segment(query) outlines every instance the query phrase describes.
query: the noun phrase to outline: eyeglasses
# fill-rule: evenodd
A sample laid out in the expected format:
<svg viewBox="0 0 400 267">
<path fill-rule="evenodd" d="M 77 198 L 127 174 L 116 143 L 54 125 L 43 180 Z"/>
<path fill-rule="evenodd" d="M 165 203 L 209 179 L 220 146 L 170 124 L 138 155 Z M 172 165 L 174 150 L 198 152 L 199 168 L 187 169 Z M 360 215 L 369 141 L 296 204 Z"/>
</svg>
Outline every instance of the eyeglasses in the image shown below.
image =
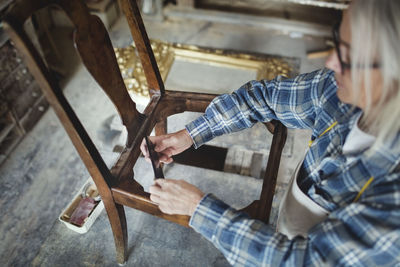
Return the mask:
<svg viewBox="0 0 400 267">
<path fill-rule="evenodd" d="M 333 41 L 338 58 L 340 63 L 342 74 L 344 73 L 345 69 L 350 69 L 352 68 L 352 64 L 343 61 L 342 55 L 340 47 L 341 44 L 346 46 L 349 50 L 350 49 L 350 45 L 344 42 L 340 39 L 339 28 L 340 30 L 340 22 L 335 24 L 332 31 L 333 35 Z M 380 64 L 378 63 L 374 63 L 367 66 L 359 64 L 355 67 L 360 68 L 367 68 L 365 67 L 372 68 L 379 68 Z"/>
</svg>

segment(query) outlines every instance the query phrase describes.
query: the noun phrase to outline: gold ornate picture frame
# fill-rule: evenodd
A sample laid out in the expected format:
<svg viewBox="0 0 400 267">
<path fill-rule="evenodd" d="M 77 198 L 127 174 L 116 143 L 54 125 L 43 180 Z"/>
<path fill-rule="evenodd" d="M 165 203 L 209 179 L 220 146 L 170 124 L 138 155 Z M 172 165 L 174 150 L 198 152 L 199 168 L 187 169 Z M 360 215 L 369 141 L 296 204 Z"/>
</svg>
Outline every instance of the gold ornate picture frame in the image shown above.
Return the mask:
<svg viewBox="0 0 400 267">
<path fill-rule="evenodd" d="M 298 73 L 299 59 L 235 51 L 230 50 L 206 48 L 190 45 L 185 45 L 152 40 L 151 45 L 162 77 L 166 85 L 166 89 L 173 90 L 181 90 L 178 88 L 170 88 L 168 85 L 168 78 L 174 65 L 178 62 L 184 62 L 192 64 L 200 64 L 207 66 L 238 71 L 237 74 L 241 71 L 254 73 L 254 79 L 265 79 L 269 80 L 279 75 L 290 77 Z M 148 92 L 146 80 L 143 72 L 141 64 L 134 45 L 123 48 L 115 48 L 115 51 L 120 69 L 126 85 L 131 94 L 148 97 Z M 231 88 L 233 90 L 238 88 Z"/>
</svg>

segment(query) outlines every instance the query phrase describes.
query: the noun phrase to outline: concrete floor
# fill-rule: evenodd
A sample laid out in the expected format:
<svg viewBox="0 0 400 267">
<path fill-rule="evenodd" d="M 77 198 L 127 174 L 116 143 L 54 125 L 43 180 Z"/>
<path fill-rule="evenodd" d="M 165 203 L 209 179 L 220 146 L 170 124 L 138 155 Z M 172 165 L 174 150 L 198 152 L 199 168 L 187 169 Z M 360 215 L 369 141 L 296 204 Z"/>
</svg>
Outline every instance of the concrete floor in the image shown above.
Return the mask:
<svg viewBox="0 0 400 267">
<path fill-rule="evenodd" d="M 89 175 L 51 107 L 43 117 L 0 168 L 0 211 L 2 215 L 0 229 L 0 266 L 116 266 L 114 245 L 108 221 L 104 210 L 88 233 L 80 235 L 68 229 L 58 221 L 58 216 Z M 255 27 L 226 24 L 195 20 L 186 20 L 170 18 L 162 23 L 154 21 L 145 21 L 150 38 L 217 48 L 233 49 L 300 58 L 300 73 L 323 67 L 323 59 L 307 60 L 306 51 L 324 48 L 324 39 L 310 37 L 292 38 L 275 30 L 260 29 Z M 129 254 L 128 266 L 227 266 L 225 259 L 212 245 L 192 230 L 171 223 L 131 209 L 126 209 L 128 222 Z M 82 66 L 78 66 L 72 78 L 66 83 L 64 92 L 109 165 L 116 159 L 104 137 L 104 122 L 116 113 L 115 108 Z M 205 191 L 214 193 L 233 206 L 242 207 L 256 198 L 260 188 L 261 181 L 251 177 L 205 170 L 175 164 L 166 168 L 165 172 L 167 177 L 186 179 L 196 184 Z M 291 129 L 280 169 L 280 185 L 278 192 L 279 195 L 306 145 L 309 132 Z M 110 34 L 115 47 L 124 47 L 132 42 L 124 19 L 120 19 L 114 26 Z M 147 187 L 151 182 L 151 168 L 140 160 L 135 168 L 136 177 Z M 227 139 L 222 139 L 213 142 L 218 143 L 224 140 L 248 139 L 249 133 L 258 137 L 254 140 L 262 143 L 266 138 L 257 126 L 248 132 L 235 135 Z M 171 130 L 180 129 L 185 121 L 194 117 L 189 114 L 183 119 L 171 118 Z M 275 208 L 280 200 L 275 200 Z"/>
</svg>

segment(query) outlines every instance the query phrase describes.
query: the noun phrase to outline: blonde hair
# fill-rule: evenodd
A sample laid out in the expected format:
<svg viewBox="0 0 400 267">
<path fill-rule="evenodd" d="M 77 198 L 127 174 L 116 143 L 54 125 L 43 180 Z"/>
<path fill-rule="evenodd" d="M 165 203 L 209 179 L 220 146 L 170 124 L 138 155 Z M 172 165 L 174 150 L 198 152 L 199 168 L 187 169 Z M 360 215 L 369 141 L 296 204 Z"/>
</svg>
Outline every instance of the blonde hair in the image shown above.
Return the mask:
<svg viewBox="0 0 400 267">
<path fill-rule="evenodd" d="M 400 73 L 400 0 L 355 0 L 350 10 L 350 20 L 352 35 L 352 51 L 351 55 L 352 67 L 352 74 L 353 89 L 358 90 L 353 95 L 356 97 L 362 95 L 360 89 L 365 87 L 366 105 L 361 123 L 368 126 L 377 138 L 375 144 L 371 147 L 370 153 L 384 145 L 392 150 L 400 152 L 400 139 L 398 141 L 400 129 L 400 82 L 399 84 Z M 382 93 L 378 103 L 372 103 L 373 88 L 371 82 L 371 74 L 373 70 L 369 66 L 375 63 L 379 63 L 382 76 Z"/>
</svg>

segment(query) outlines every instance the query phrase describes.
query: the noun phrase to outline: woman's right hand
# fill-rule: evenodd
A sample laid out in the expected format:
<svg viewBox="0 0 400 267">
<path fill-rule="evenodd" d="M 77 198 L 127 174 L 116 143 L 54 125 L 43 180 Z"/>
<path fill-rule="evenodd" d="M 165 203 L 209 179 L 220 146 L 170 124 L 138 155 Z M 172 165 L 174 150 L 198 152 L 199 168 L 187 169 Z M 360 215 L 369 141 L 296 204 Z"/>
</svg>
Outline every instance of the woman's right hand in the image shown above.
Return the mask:
<svg viewBox="0 0 400 267">
<path fill-rule="evenodd" d="M 153 144 L 155 148 L 154 150 L 158 153 L 159 160 L 164 163 L 170 163 L 173 161 L 172 156 L 180 153 L 189 148 L 193 143 L 193 141 L 186 129 L 184 129 L 177 132 L 165 135 L 157 136 L 150 136 L 149 139 Z M 145 140 L 143 138 L 140 148 L 146 160 L 150 162 L 149 154 Z"/>
</svg>

